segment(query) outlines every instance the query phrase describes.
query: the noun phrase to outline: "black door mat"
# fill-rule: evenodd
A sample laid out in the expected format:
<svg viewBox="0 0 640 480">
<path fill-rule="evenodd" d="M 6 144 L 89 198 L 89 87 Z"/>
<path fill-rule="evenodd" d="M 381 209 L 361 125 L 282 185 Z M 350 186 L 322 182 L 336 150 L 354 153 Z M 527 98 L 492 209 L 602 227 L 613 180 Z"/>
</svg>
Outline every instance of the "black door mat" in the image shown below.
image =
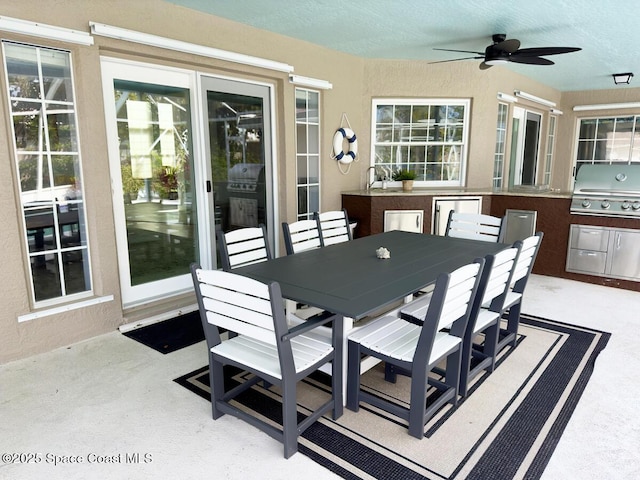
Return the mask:
<svg viewBox="0 0 640 480">
<path fill-rule="evenodd" d="M 123 333 L 126 336 L 156 350 L 164 354 L 172 352 L 189 346 L 204 340 L 204 334 L 200 318 L 199 310 L 190 313 L 178 316 L 164 321 Z"/>
</svg>

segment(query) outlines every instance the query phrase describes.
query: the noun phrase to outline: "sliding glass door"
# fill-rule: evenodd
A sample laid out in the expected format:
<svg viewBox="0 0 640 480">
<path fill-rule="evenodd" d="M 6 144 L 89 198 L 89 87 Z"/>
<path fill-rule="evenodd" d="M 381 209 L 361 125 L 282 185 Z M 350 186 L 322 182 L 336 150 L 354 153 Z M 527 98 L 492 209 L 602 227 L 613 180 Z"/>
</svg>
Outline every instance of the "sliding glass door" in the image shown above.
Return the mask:
<svg viewBox="0 0 640 480">
<path fill-rule="evenodd" d="M 194 192 L 194 159 L 192 153 L 192 97 L 194 78 L 193 74 L 168 69 L 159 74 L 158 67 L 103 60 L 104 93 L 108 133 L 118 258 L 123 304 L 130 306 L 155 298 L 179 293 L 192 288 L 189 272 L 190 263 L 199 259 L 197 208 Z"/>
<path fill-rule="evenodd" d="M 189 267 L 192 262 L 198 262 L 207 269 L 219 266 L 215 238 L 216 232 L 265 224 L 270 234 L 270 241 L 275 248 L 275 217 L 271 127 L 271 90 L 269 86 L 202 75 L 196 72 L 106 58 L 102 58 L 104 93 L 118 261 L 123 304 L 125 308 L 193 290 Z"/>
</svg>

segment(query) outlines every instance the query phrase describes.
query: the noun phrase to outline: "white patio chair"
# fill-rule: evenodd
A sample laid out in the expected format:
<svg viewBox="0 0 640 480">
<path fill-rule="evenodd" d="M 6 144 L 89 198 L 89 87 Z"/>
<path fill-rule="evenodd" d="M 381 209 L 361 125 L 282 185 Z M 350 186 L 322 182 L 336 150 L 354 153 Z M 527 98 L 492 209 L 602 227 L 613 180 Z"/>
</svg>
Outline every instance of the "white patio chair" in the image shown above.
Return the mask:
<svg viewBox="0 0 640 480">
<path fill-rule="evenodd" d="M 318 315 L 291 329 L 287 325 L 280 287 L 276 281 L 268 285 L 234 273 L 217 270 L 204 270 L 192 263 L 191 270 L 209 354 L 209 369 L 213 420 L 227 413 L 244 420 L 282 442 L 284 446 L 284 455 L 286 459 L 297 452 L 297 437 L 321 416 L 332 410 L 334 420 L 342 415 L 342 348 L 336 348 L 342 340 L 342 317 L 329 314 Z M 333 362 L 331 398 L 299 422 L 297 416 L 296 383 L 329 362 Z M 280 387 L 282 400 L 282 427 L 278 428 L 234 402 L 236 396 L 262 381 L 267 385 Z M 226 390 L 223 369 L 224 365 L 233 365 L 254 375 L 231 390 Z M 331 338 L 316 334 L 315 328 L 331 322 L 333 326 Z M 237 336 L 222 341 L 218 328 L 239 332 Z"/>
<path fill-rule="evenodd" d="M 510 344 L 515 347 L 517 344 L 517 335 L 520 319 L 520 315 L 522 307 L 522 300 L 527 283 L 535 262 L 541 243 L 543 236 L 543 232 L 537 232 L 537 233 L 523 240 L 511 282 L 511 288 L 507 293 L 503 311 L 507 312 L 506 328 L 500 330 L 500 337 L 498 341 L 497 353 Z"/>
<path fill-rule="evenodd" d="M 314 213 L 314 217 L 318 222 L 319 227 L 321 234 L 321 239 L 323 246 L 326 246 L 351 240 L 352 238 L 347 212 L 343 209 L 338 211 L 331 211 L 320 213 Z"/>
<path fill-rule="evenodd" d="M 504 217 L 501 218 L 482 214 L 460 213 L 450 210 L 446 229 L 445 236 L 493 242 L 500 242 L 504 235 L 503 229 L 504 221 Z"/>
<path fill-rule="evenodd" d="M 318 222 L 315 220 L 308 219 L 289 223 L 283 222 L 282 225 L 286 252 L 289 255 L 303 251 L 321 247 L 322 246 Z"/>
<path fill-rule="evenodd" d="M 218 246 L 223 270 L 229 271 L 235 268 L 271 259 L 272 255 L 267 240 L 266 228 L 263 224 L 258 227 L 249 227 L 230 231 L 226 233 L 219 231 L 217 233 Z"/>
<path fill-rule="evenodd" d="M 451 273 L 443 273 L 438 277 L 424 321 L 419 325 L 391 315 L 374 320 L 354 332 L 348 339 L 347 408 L 357 412 L 361 402 L 365 402 L 408 421 L 409 434 L 417 438 L 423 438 L 425 423 L 446 403 L 457 404 L 460 372 L 462 342 L 473 301 L 479 282 L 484 260 L 479 258 L 473 263 L 462 267 Z M 361 355 L 369 355 L 390 364 L 392 376 L 398 373 L 409 375 L 411 380 L 410 407 L 406 408 L 374 394 L 360 390 Z M 443 382 L 429 375 L 435 366 L 446 359 L 446 371 Z M 439 390 L 440 396 L 426 398 L 429 384 Z M 442 330 L 449 327 L 448 333 Z"/>
</svg>

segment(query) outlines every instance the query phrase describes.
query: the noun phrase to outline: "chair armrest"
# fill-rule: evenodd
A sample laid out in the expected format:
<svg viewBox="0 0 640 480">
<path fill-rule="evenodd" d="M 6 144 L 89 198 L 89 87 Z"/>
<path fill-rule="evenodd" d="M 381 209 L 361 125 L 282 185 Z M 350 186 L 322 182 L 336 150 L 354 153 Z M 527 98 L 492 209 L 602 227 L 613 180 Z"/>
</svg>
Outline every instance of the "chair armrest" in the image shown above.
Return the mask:
<svg viewBox="0 0 640 480">
<path fill-rule="evenodd" d="M 310 317 L 302 323 L 291 328 L 287 333 L 282 336 L 282 341 L 288 341 L 296 336 L 307 332 L 319 326 L 329 323 L 335 319 L 336 315 L 330 312 L 323 311 Z"/>
</svg>

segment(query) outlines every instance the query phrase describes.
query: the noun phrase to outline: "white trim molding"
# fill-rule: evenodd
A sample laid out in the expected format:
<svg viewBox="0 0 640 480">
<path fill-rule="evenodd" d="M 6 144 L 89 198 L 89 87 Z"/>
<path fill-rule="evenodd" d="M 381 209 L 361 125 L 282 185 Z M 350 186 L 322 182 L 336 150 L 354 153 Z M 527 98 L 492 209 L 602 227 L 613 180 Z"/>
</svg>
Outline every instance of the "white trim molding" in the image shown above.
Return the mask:
<svg viewBox="0 0 640 480">
<path fill-rule="evenodd" d="M 88 46 L 93 45 L 94 41 L 93 37 L 87 32 L 78 31 L 66 28 L 13 18 L 5 16 L 0 16 L 0 30 L 22 34 L 74 43 Z"/>
<path fill-rule="evenodd" d="M 112 301 L 114 300 L 114 295 L 108 295 L 106 296 L 96 297 L 86 300 L 73 303 L 35 312 L 28 314 L 22 315 L 17 318 L 18 322 L 23 322 L 66 312 L 87 307 L 94 305 Z"/>
<path fill-rule="evenodd" d="M 92 34 L 136 43 L 151 46 L 187 53 L 194 54 L 216 59 L 288 73 L 293 72 L 294 67 L 285 63 L 224 50 L 169 38 L 90 21 L 89 23 Z"/>
<path fill-rule="evenodd" d="M 573 107 L 573 111 L 583 111 L 598 110 L 621 109 L 636 108 L 640 108 L 640 102 L 628 102 L 626 103 L 615 103 L 603 104 L 581 105 L 577 105 Z"/>
<path fill-rule="evenodd" d="M 516 97 L 522 98 L 530 101 L 536 103 L 549 107 L 555 107 L 556 103 L 552 101 L 542 98 L 520 90 L 515 90 L 514 93 Z"/>
<path fill-rule="evenodd" d="M 496 97 L 500 100 L 502 100 L 507 102 L 514 103 L 518 101 L 517 97 L 502 92 L 498 92 Z"/>
<path fill-rule="evenodd" d="M 333 85 L 329 82 L 325 80 L 302 76 L 298 75 L 290 74 L 289 77 L 289 82 L 297 86 L 313 88 L 325 90 L 332 89 Z"/>
</svg>

